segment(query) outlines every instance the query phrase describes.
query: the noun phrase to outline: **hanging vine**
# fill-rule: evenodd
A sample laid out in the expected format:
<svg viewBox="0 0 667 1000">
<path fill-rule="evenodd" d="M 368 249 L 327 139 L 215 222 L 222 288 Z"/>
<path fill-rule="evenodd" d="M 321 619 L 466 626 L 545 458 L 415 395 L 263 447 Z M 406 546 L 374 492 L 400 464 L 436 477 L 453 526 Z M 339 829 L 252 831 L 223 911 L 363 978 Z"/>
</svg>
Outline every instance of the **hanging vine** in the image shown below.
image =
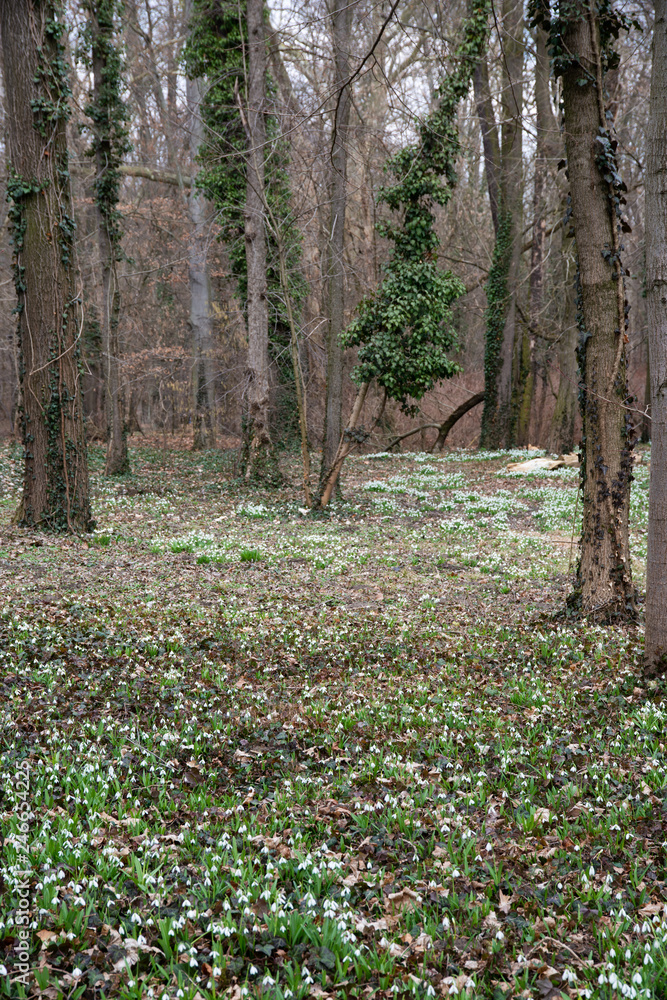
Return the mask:
<svg viewBox="0 0 667 1000">
<path fill-rule="evenodd" d="M 406 414 L 415 414 L 420 398 L 443 378 L 448 378 L 461 369 L 449 356 L 456 343 L 451 306 L 466 290 L 462 282 L 449 271 L 441 271 L 436 260 L 440 242 L 435 231 L 435 205 L 446 206 L 456 182 L 455 162 L 460 150 L 457 125 L 458 104 L 468 93 L 472 75 L 488 38 L 489 0 L 474 0 L 454 57 L 454 67 L 438 89 L 438 105 L 430 116 L 417 126 L 417 141 L 390 158 L 385 169 L 397 180 L 381 191 L 380 200 L 400 216 L 398 222 L 380 222 L 378 231 L 395 244 L 378 291 L 360 302 L 357 315 L 340 338 L 344 347 L 358 346 L 358 362 L 351 376 L 359 386 L 353 410 L 330 469 L 322 476 L 317 506 L 322 507 L 329 503 L 344 461 L 352 447 L 363 442 L 368 436 L 359 423 L 369 384 L 374 379 L 384 391 L 382 407 L 387 398 L 397 401 Z"/>
<path fill-rule="evenodd" d="M 449 356 L 456 343 L 451 314 L 452 303 L 466 291 L 461 281 L 450 272 L 441 270 L 436 260 L 440 242 L 435 231 L 434 207 L 447 205 L 456 181 L 455 163 L 460 150 L 456 118 L 459 102 L 466 96 L 473 72 L 487 41 L 490 5 L 488 0 L 474 0 L 463 30 L 463 39 L 455 51 L 454 68 L 439 88 L 437 109 L 419 125 L 417 141 L 390 158 L 385 168 L 396 180 L 381 191 L 379 200 L 399 215 L 399 222 L 382 222 L 377 230 L 395 244 L 379 289 L 360 303 L 357 316 L 342 335 L 343 346 L 359 346 L 358 362 L 352 376 L 359 385 L 375 379 L 389 397 L 399 403 L 406 414 L 416 412 L 416 402 L 441 379 L 453 376 L 460 368 Z"/>
</svg>

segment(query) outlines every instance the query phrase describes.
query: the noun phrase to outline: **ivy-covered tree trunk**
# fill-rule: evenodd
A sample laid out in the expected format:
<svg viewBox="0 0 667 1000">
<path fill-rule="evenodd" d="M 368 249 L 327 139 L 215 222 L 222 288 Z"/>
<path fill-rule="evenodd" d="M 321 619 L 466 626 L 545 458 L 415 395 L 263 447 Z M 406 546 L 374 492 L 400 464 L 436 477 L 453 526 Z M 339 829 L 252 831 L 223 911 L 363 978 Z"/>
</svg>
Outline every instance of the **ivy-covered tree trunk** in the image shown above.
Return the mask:
<svg viewBox="0 0 667 1000">
<path fill-rule="evenodd" d="M 247 285 L 248 369 L 248 403 L 246 461 L 245 478 L 275 476 L 275 462 L 269 428 L 269 361 L 268 338 L 267 261 L 264 207 L 266 124 L 266 53 L 263 0 L 247 0 L 248 64 L 247 95 L 247 114 L 248 146 L 246 161 L 245 241 L 246 249 Z"/>
<path fill-rule="evenodd" d="M 633 611 L 635 594 L 632 582 L 628 540 L 628 520 L 632 466 L 628 413 L 623 407 L 627 403 L 625 305 L 617 210 L 620 180 L 613 187 L 608 177 L 617 177 L 611 139 L 608 132 L 604 105 L 600 26 L 595 5 L 577 12 L 564 25 L 562 45 L 569 57 L 563 68 L 564 127 L 581 295 L 579 363 L 581 382 L 580 396 L 583 425 L 583 454 L 582 467 L 583 525 L 576 597 L 583 612 L 606 616 Z"/>
<path fill-rule="evenodd" d="M 91 102 L 86 109 L 93 119 L 93 146 L 96 164 L 96 196 L 100 257 L 102 273 L 101 330 L 104 377 L 107 450 L 105 470 L 107 475 L 125 475 L 130 468 L 124 417 L 124 402 L 121 376 L 119 340 L 120 296 L 117 267 L 120 256 L 120 234 L 117 208 L 119 189 L 118 167 L 123 153 L 128 147 L 125 126 L 125 112 L 120 96 L 120 60 L 114 41 L 115 27 L 114 20 L 119 0 L 90 0 L 87 6 L 89 15 L 93 77 L 93 93 Z"/>
<path fill-rule="evenodd" d="M 186 93 L 188 109 L 191 161 L 192 165 L 188 210 L 191 227 L 188 260 L 188 272 L 190 296 L 190 328 L 192 336 L 193 366 L 193 450 L 212 448 L 215 442 L 215 393 L 214 388 L 211 287 L 207 259 L 209 233 L 207 203 L 204 193 L 198 189 L 196 183 L 198 153 L 205 139 L 201 105 L 202 101 L 201 79 L 186 79 Z M 189 22 L 192 16 L 192 0 L 186 0 L 185 21 Z"/>
<path fill-rule="evenodd" d="M 9 171 L 10 223 L 14 257 L 14 276 L 18 299 L 21 388 L 21 427 L 24 450 L 23 495 L 16 519 L 23 525 L 54 531 L 89 531 L 92 527 L 79 369 L 80 294 L 74 266 L 74 223 L 71 206 L 66 132 L 69 92 L 66 64 L 61 39 L 61 4 L 55 0 L 0 0 L 0 26 L 4 72 Z"/>
<path fill-rule="evenodd" d="M 651 472 L 649 502 L 645 654 L 648 673 L 667 673 L 667 0 L 656 0 L 653 55 L 646 164 L 646 279 L 651 388 Z"/>
<path fill-rule="evenodd" d="M 512 445 L 515 435 L 516 419 L 512 407 L 514 362 L 518 323 L 517 303 L 523 222 L 522 128 L 524 40 L 523 4 L 520 0 L 503 0 L 502 15 L 503 69 L 501 147 L 498 224 L 493 261 L 487 285 L 487 303 L 485 361 L 485 398 L 480 446 L 493 448 Z"/>
<path fill-rule="evenodd" d="M 332 19 L 336 105 L 333 122 L 334 134 L 331 154 L 330 215 L 327 271 L 329 319 L 327 335 L 327 375 L 322 460 L 322 478 L 326 476 L 336 456 L 341 434 L 343 351 L 340 338 L 345 325 L 344 308 L 345 273 L 344 263 L 348 141 L 348 130 L 351 102 L 350 88 L 347 82 L 350 75 L 349 59 L 352 6 L 345 0 L 333 0 Z"/>
</svg>

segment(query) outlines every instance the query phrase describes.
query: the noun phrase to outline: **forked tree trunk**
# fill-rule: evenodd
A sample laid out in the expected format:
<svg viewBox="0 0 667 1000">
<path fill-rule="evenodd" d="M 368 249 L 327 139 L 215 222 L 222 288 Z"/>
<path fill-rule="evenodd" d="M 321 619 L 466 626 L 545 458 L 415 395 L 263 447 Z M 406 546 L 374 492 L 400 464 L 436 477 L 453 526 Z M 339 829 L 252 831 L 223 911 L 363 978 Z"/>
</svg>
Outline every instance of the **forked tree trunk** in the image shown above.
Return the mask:
<svg viewBox="0 0 667 1000">
<path fill-rule="evenodd" d="M 667 673 L 667 0 L 656 0 L 646 168 L 646 279 L 651 388 L 651 477 L 650 481 L 645 649 L 646 665 L 649 673 Z"/>
<path fill-rule="evenodd" d="M 264 210 L 264 196 L 266 127 L 265 123 L 266 85 L 266 54 L 263 0 L 247 0 L 248 61 L 247 110 L 248 150 L 246 160 L 247 180 L 245 214 L 245 234 L 247 277 L 248 372 L 248 412 L 246 432 L 246 478 L 275 475 L 275 463 L 269 428 L 269 372 L 267 284 L 266 261 L 267 255 Z"/>
<path fill-rule="evenodd" d="M 196 158 L 205 138 L 201 110 L 202 95 L 201 81 L 187 79 L 186 92 L 189 120 L 189 137 L 191 160 L 190 190 L 188 200 L 188 211 L 191 228 L 188 255 L 188 273 L 190 297 L 190 329 L 192 337 L 193 367 L 192 371 L 193 393 L 193 450 L 213 448 L 215 441 L 215 398 L 214 385 L 211 287 L 207 259 L 209 229 L 207 223 L 208 214 L 206 199 L 195 183 L 198 170 Z M 190 20 L 192 13 L 192 0 L 186 0 L 185 12 L 186 22 Z"/>
<path fill-rule="evenodd" d="M 618 221 L 613 204 L 613 191 L 600 171 L 599 159 L 604 149 L 599 139 L 606 127 L 600 49 L 599 24 L 592 4 L 586 16 L 572 16 L 564 31 L 563 46 L 575 57 L 563 73 L 564 126 L 582 304 L 580 364 L 584 450 L 582 458 L 583 524 L 575 601 L 583 612 L 605 616 L 630 613 L 635 609 L 628 541 L 628 520 L 632 464 L 628 425 L 625 344 L 625 298 L 619 247 Z"/>
<path fill-rule="evenodd" d="M 510 446 L 514 441 L 516 420 L 512 408 L 514 357 L 518 323 L 517 297 L 518 291 L 523 219 L 522 146 L 523 65 L 524 57 L 523 26 L 523 5 L 521 0 L 503 0 L 502 16 L 503 70 L 500 188 L 498 222 L 494 260 L 487 287 L 488 306 L 485 354 L 485 397 L 481 441 L 483 447 Z"/>
<path fill-rule="evenodd" d="M 102 133 L 98 139 L 96 153 L 96 188 L 98 192 L 97 209 L 99 246 L 102 276 L 101 329 L 106 437 L 107 449 L 105 472 L 109 475 L 126 474 L 130 469 L 124 414 L 124 402 L 120 368 L 119 345 L 120 293 L 117 270 L 118 248 L 112 236 L 113 219 L 102 210 L 99 203 L 99 192 L 104 190 L 105 175 L 117 157 L 111 144 L 109 119 L 102 123 Z M 93 101 L 100 114 L 108 114 L 108 84 L 106 62 L 109 44 L 113 44 L 113 6 L 110 12 L 100 10 L 101 3 L 91 2 L 88 9 L 90 18 L 93 78 Z M 108 205 L 109 210 L 114 212 L 115 206 Z"/>
<path fill-rule="evenodd" d="M 56 531 L 88 531 L 92 528 L 79 370 L 80 294 L 75 278 L 74 255 L 74 229 L 69 184 L 66 127 L 68 115 L 68 90 L 55 6 L 50 0 L 0 0 L 0 25 L 4 71 L 8 141 L 10 214 L 19 315 L 18 332 L 21 357 L 21 422 L 24 457 L 23 495 L 16 519 L 27 526 Z"/>
<path fill-rule="evenodd" d="M 324 478 L 334 462 L 341 436 L 343 353 L 340 338 L 344 328 L 344 302 L 345 270 L 344 266 L 348 128 L 351 102 L 350 87 L 346 83 L 350 75 L 349 60 L 352 6 L 345 0 L 334 0 L 331 13 L 334 54 L 335 90 L 337 94 L 337 104 L 333 124 L 335 132 L 330 163 L 331 174 L 330 193 L 331 203 L 327 260 L 329 319 L 327 334 L 327 375 L 321 476 Z"/>
</svg>

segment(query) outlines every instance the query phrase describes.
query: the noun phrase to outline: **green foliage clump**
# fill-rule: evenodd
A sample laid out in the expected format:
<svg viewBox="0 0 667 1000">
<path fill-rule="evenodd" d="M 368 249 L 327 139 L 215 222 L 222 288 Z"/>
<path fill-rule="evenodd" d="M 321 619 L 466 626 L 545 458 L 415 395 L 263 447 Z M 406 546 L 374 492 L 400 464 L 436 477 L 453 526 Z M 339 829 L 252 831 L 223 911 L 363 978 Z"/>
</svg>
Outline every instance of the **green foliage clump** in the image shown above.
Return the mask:
<svg viewBox="0 0 667 1000">
<path fill-rule="evenodd" d="M 460 149 L 456 118 L 459 101 L 468 93 L 471 76 L 487 41 L 489 5 L 487 0 L 475 0 L 464 28 L 464 37 L 456 52 L 456 65 L 439 89 L 439 102 L 433 113 L 417 127 L 418 140 L 389 159 L 385 169 L 394 176 L 396 182 L 382 190 L 380 198 L 393 211 L 400 214 L 400 222 L 379 224 L 379 232 L 394 243 L 393 254 L 384 268 L 384 278 L 377 292 L 362 301 L 358 314 L 343 335 L 344 346 L 359 346 L 359 362 L 352 376 L 361 384 L 375 378 L 391 398 L 399 402 L 405 412 L 412 413 L 417 409 L 410 399 L 418 400 L 441 379 L 453 376 L 460 367 L 448 357 L 456 342 L 450 306 L 465 290 L 461 281 L 448 271 L 442 272 L 437 264 L 438 237 L 434 230 L 434 205 L 446 206 L 456 182 L 455 162 Z"/>
</svg>

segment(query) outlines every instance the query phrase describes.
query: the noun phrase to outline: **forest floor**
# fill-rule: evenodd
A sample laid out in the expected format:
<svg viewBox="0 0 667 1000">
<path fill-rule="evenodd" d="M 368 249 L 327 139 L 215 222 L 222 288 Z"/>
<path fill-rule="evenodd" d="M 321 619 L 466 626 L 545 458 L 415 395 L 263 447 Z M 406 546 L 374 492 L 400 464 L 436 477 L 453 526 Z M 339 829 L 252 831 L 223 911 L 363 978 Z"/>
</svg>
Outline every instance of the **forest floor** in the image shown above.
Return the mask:
<svg viewBox="0 0 667 1000">
<path fill-rule="evenodd" d="M 230 455 L 134 447 L 132 476 L 105 480 L 99 449 L 91 453 L 97 531 L 85 538 L 56 538 L 11 527 L 20 474 L 17 450 L 0 449 L 0 716 L 3 854 L 0 871 L 0 996 L 190 1000 L 319 997 L 667 997 L 667 776 L 665 747 L 666 689 L 641 680 L 642 629 L 586 625 L 555 616 L 570 589 L 578 524 L 576 468 L 526 476 L 505 471 L 512 454 L 367 455 L 348 462 L 342 499 L 320 518 L 306 514 L 296 485 L 259 493 L 237 483 Z M 633 486 L 632 543 L 640 589 L 645 555 L 648 472 L 644 461 Z M 27 862 L 33 927 L 28 986 L 17 980 L 18 907 Z M 29 766 L 29 863 L 18 823 L 25 760 Z M 297 484 L 296 460 L 287 475 Z"/>
</svg>

